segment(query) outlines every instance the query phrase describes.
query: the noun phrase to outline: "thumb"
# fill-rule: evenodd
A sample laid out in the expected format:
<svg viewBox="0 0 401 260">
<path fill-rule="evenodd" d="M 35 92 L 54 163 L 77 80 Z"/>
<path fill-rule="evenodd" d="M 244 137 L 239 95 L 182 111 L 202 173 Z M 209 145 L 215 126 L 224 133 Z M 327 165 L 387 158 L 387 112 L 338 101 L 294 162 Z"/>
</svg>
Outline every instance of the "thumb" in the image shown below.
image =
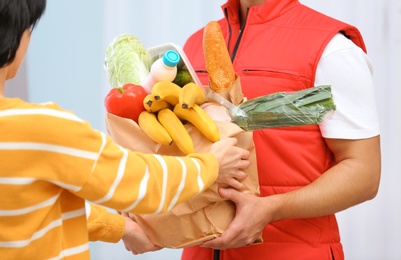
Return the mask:
<svg viewBox="0 0 401 260">
<path fill-rule="evenodd" d="M 236 146 L 238 142 L 237 138 L 233 137 L 227 137 L 224 139 L 224 143 L 225 142 L 227 146 Z"/>
<path fill-rule="evenodd" d="M 239 192 L 234 189 L 230 188 L 220 188 L 219 191 L 220 196 L 224 199 L 231 200 L 235 202 L 236 202 L 238 198 L 238 194 Z"/>
</svg>

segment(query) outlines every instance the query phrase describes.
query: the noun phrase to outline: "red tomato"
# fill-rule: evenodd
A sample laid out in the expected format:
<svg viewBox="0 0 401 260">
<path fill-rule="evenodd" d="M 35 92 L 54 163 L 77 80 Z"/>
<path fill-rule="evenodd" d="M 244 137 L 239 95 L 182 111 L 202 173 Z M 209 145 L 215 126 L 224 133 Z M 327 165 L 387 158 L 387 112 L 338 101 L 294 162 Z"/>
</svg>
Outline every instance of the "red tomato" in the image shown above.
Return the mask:
<svg viewBox="0 0 401 260">
<path fill-rule="evenodd" d="M 112 88 L 109 92 L 105 98 L 104 103 L 107 112 L 122 117 L 131 119 L 137 122 L 140 113 L 145 110 L 143 105 L 143 101 L 147 94 L 145 90 L 142 86 L 134 84 L 126 84 L 121 87 L 117 88 Z"/>
</svg>

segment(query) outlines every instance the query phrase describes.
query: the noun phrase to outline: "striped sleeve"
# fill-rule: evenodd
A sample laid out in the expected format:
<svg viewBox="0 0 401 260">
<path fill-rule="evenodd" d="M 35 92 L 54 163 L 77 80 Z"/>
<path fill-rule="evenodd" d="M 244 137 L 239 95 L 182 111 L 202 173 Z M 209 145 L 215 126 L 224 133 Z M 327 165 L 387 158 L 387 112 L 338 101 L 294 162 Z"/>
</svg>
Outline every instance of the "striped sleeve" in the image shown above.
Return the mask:
<svg viewBox="0 0 401 260">
<path fill-rule="evenodd" d="M 160 213 L 169 210 L 179 203 L 184 201 L 201 192 L 212 185 L 217 177 L 218 169 L 217 159 L 212 154 L 195 154 L 184 157 L 178 157 L 144 154 L 127 150 L 113 143 L 110 138 L 104 136 L 105 140 L 104 148 L 100 151 L 99 156 L 85 185 L 78 193 L 78 194 L 95 203 L 119 210 L 140 214 L 147 213 Z"/>
<path fill-rule="evenodd" d="M 127 150 L 117 145 L 103 133 L 92 128 L 89 123 L 51 103 L 47 104 L 30 104 L 18 99 L 3 99 L 0 105 L 0 196 L 4 199 L 0 200 L 0 255 L 6 255 L 13 259 L 26 259 L 33 255 L 39 259 L 61 259 L 71 257 L 89 258 L 88 231 L 85 207 L 85 200 L 121 211 L 129 211 L 133 213 L 157 213 L 165 211 L 199 193 L 214 183 L 218 173 L 218 161 L 212 154 L 195 154 L 185 157 L 174 157 L 144 154 Z M 118 235 L 121 235 L 122 225 L 120 221 Z M 96 229 L 92 235 L 96 235 Z"/>
<path fill-rule="evenodd" d="M 62 188 L 69 190 L 80 197 L 89 201 L 122 211 L 129 211 L 133 213 L 158 213 L 163 212 L 201 192 L 212 185 L 218 176 L 218 161 L 212 154 L 197 154 L 181 157 L 174 157 L 146 154 L 130 151 L 114 143 L 111 138 L 99 131 L 93 129 L 88 123 L 71 113 L 60 108 L 54 104 L 49 104 L 45 106 L 36 106 L 2 111 L 3 116 L 16 118 L 15 125 L 9 124 L 5 125 L 3 130 L 10 133 L 6 142 L 0 143 L 10 156 L 15 159 L 14 165 L 25 165 L 25 161 L 31 163 L 29 172 L 21 171 L 23 177 L 46 180 Z"/>
</svg>

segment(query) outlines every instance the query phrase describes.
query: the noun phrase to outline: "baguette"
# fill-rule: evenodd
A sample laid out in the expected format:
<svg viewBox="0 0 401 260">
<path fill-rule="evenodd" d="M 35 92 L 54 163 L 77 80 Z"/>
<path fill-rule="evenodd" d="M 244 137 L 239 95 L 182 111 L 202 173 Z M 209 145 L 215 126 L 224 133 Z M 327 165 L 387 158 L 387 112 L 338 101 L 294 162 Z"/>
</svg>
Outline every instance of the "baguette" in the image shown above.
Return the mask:
<svg viewBox="0 0 401 260">
<path fill-rule="evenodd" d="M 216 21 L 211 21 L 205 26 L 203 34 L 203 49 L 205 61 L 206 69 L 209 75 L 209 86 L 214 92 L 220 93 L 231 88 L 236 78 L 236 74 L 223 36 L 222 31 L 218 22 Z"/>
</svg>

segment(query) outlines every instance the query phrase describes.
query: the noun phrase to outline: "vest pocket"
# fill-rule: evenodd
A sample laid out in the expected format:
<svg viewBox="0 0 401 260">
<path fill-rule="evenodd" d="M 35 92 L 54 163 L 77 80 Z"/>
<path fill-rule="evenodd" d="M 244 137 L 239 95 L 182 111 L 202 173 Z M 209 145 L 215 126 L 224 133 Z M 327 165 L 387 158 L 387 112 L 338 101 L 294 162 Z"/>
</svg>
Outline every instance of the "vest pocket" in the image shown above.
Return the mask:
<svg viewBox="0 0 401 260">
<path fill-rule="evenodd" d="M 208 74 L 206 70 L 198 69 L 195 70 L 195 71 L 201 83 L 205 86 L 207 86 L 209 81 L 209 79 Z"/>
<path fill-rule="evenodd" d="M 265 69 L 247 69 L 242 71 L 240 75 L 242 88 L 244 95 L 248 97 L 248 99 L 263 95 L 270 94 L 275 92 L 288 91 L 296 91 L 308 88 L 313 86 L 307 78 L 300 76 L 297 72 L 293 71 L 277 71 Z"/>
</svg>

